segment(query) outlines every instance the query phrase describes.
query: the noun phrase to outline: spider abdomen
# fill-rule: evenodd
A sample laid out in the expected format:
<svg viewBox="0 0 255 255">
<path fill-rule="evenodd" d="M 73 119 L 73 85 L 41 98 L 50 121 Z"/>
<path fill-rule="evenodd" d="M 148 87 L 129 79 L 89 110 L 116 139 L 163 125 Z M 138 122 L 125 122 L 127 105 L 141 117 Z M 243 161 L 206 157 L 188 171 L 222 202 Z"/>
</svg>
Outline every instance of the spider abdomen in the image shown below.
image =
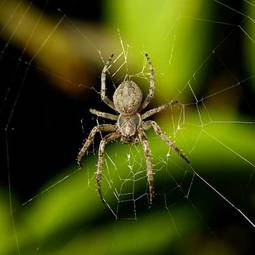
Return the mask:
<svg viewBox="0 0 255 255">
<path fill-rule="evenodd" d="M 118 87 L 115 92 L 113 96 L 113 99 L 114 105 L 119 112 L 125 114 L 132 114 L 136 113 L 140 106 L 142 101 L 142 92 L 138 85 L 135 82 L 131 81 L 123 81 Z"/>
</svg>

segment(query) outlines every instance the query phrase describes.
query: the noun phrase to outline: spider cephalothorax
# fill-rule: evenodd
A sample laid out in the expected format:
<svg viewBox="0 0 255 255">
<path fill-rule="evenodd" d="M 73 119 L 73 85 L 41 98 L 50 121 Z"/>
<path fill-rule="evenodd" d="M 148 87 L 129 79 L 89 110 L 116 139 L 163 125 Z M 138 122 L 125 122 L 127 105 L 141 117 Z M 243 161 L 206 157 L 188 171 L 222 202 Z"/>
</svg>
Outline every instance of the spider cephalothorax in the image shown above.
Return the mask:
<svg viewBox="0 0 255 255">
<path fill-rule="evenodd" d="M 139 113 L 135 113 L 131 115 L 128 115 L 120 114 L 117 123 L 118 128 L 121 135 L 121 141 L 124 143 L 137 142 L 137 138 L 136 140 L 138 130 L 141 126 L 142 121 L 141 120 L 141 116 Z"/>
<path fill-rule="evenodd" d="M 188 163 L 190 162 L 173 141 L 171 141 L 167 135 L 163 133 L 156 122 L 151 120 L 143 121 L 152 115 L 157 113 L 177 103 L 177 101 L 171 101 L 168 103 L 143 113 L 141 113 L 143 109 L 145 109 L 154 95 L 154 70 L 151 62 L 147 54 L 145 55 L 149 65 L 150 73 L 150 82 L 149 93 L 143 102 L 143 96 L 141 90 L 135 82 L 131 80 L 124 80 L 118 87 L 114 93 L 112 102 L 106 95 L 106 74 L 112 59 L 113 55 L 110 58 L 106 63 L 102 71 L 101 78 L 101 95 L 102 101 L 115 111 L 119 113 L 119 116 L 113 114 L 101 112 L 90 108 L 90 112 L 100 117 L 116 121 L 116 124 L 102 124 L 93 128 L 78 155 L 77 161 L 78 161 L 79 166 L 82 158 L 88 149 L 92 142 L 96 133 L 101 131 L 104 132 L 111 132 L 102 139 L 100 143 L 98 155 L 98 160 L 96 176 L 98 191 L 100 198 L 104 201 L 101 190 L 101 179 L 103 170 L 105 145 L 111 141 L 119 139 L 124 143 L 135 143 L 140 142 L 142 143 L 146 159 L 147 173 L 147 178 L 149 189 L 149 200 L 151 204 L 154 193 L 153 190 L 153 171 L 150 147 L 144 131 L 150 128 L 153 128 L 155 132 L 169 147 L 173 149 Z"/>
</svg>

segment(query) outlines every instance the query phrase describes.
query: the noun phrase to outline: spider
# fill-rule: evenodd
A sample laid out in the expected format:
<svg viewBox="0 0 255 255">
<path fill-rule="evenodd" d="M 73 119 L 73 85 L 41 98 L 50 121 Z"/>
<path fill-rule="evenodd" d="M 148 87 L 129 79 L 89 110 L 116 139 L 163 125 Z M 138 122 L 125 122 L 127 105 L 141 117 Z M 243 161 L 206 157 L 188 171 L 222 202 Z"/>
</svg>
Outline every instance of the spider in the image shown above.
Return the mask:
<svg viewBox="0 0 255 255">
<path fill-rule="evenodd" d="M 141 112 L 147 107 L 154 95 L 154 68 L 148 54 L 144 54 L 149 66 L 149 75 L 150 79 L 149 92 L 144 101 L 142 101 L 143 97 L 142 92 L 138 85 L 133 81 L 129 79 L 124 81 L 118 86 L 113 95 L 113 101 L 106 96 L 106 74 L 113 58 L 113 54 L 112 54 L 103 68 L 101 75 L 101 100 L 120 115 L 116 115 L 98 111 L 94 109 L 90 109 L 90 112 L 96 116 L 115 121 L 117 122 L 114 124 L 104 124 L 96 126 L 92 129 L 82 148 L 80 150 L 77 158 L 77 162 L 79 166 L 84 155 L 87 151 L 93 140 L 97 132 L 111 132 L 104 137 L 103 137 L 99 145 L 97 169 L 96 172 L 97 190 L 100 197 L 104 203 L 104 199 L 101 190 L 101 183 L 104 161 L 104 153 L 106 144 L 119 138 L 122 143 L 136 143 L 140 142 L 142 144 L 146 160 L 147 174 L 147 178 L 149 193 L 149 201 L 151 205 L 154 196 L 153 183 L 153 170 L 151 150 L 148 141 L 146 137 L 145 130 L 152 128 L 161 139 L 181 157 L 188 163 L 190 163 L 186 156 L 182 152 L 172 140 L 164 133 L 156 122 L 151 120 L 145 121 L 147 118 L 161 111 L 178 103 L 177 101 L 171 101 L 165 104 L 142 113 Z"/>
</svg>

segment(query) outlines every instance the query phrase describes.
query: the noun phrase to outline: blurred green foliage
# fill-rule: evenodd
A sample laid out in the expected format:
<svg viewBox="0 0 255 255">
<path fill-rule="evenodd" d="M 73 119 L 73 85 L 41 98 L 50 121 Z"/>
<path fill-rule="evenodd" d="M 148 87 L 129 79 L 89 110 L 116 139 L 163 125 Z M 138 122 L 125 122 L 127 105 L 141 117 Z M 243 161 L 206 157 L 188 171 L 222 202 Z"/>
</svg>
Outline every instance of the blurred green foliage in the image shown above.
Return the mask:
<svg viewBox="0 0 255 255">
<path fill-rule="evenodd" d="M 134 64 L 138 70 L 141 65 L 141 59 L 142 50 L 148 52 L 152 59 L 156 70 L 157 92 L 155 96 L 159 99 L 166 95 L 171 97 L 176 94 L 176 91 L 181 88 L 191 79 L 194 72 L 204 60 L 210 46 L 210 31 L 211 23 L 199 22 L 189 17 L 195 17 L 201 12 L 209 19 L 213 10 L 211 1 L 204 1 L 200 0 L 192 1 L 165 1 L 161 4 L 153 0 L 145 1 L 126 0 L 122 1 L 113 0 L 109 2 L 104 2 L 107 16 L 112 27 L 119 30 L 124 39 L 131 45 L 136 45 L 130 50 L 129 59 L 135 59 Z M 198 86 L 202 84 L 194 84 L 194 89 Z"/>
</svg>

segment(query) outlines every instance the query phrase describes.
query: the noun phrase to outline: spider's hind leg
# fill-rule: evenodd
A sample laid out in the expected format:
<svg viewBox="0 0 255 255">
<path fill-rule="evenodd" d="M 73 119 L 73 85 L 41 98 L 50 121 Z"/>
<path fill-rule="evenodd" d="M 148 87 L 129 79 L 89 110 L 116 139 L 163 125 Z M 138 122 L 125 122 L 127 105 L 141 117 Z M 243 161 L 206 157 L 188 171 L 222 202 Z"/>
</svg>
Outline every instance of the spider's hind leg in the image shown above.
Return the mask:
<svg viewBox="0 0 255 255">
<path fill-rule="evenodd" d="M 101 189 L 101 182 L 103 169 L 104 163 L 104 157 L 105 149 L 105 145 L 111 141 L 112 141 L 119 138 L 120 136 L 121 135 L 117 132 L 115 132 L 107 135 L 101 140 L 99 147 L 98 155 L 98 159 L 96 175 L 97 187 L 98 193 L 100 197 L 100 198 L 104 203 L 104 200 Z"/>
<path fill-rule="evenodd" d="M 145 130 L 150 128 L 152 127 L 156 134 L 159 135 L 162 140 L 171 148 L 183 159 L 189 164 L 190 164 L 190 162 L 186 156 L 182 151 L 183 150 L 179 149 L 175 143 L 169 139 L 169 137 L 164 133 L 162 131 L 158 124 L 154 121 L 153 121 L 147 120 L 149 121 L 143 122 L 143 126 Z"/>
<path fill-rule="evenodd" d="M 101 132 L 99 131 L 106 132 L 110 132 L 115 131 L 117 127 L 115 125 L 109 124 L 103 124 L 98 126 L 97 126 L 92 129 L 89 135 L 79 152 L 77 158 L 77 162 L 80 167 L 81 165 L 81 161 L 83 157 L 87 151 L 89 147 L 92 143 L 97 132 Z"/>
<path fill-rule="evenodd" d="M 152 200 L 154 196 L 153 179 L 153 167 L 152 163 L 151 148 L 150 150 L 149 144 L 144 132 L 141 129 L 138 134 L 139 136 L 139 138 L 143 146 L 143 149 L 145 154 L 147 171 L 147 178 L 149 190 L 149 200 L 150 204 L 152 204 Z"/>
</svg>

